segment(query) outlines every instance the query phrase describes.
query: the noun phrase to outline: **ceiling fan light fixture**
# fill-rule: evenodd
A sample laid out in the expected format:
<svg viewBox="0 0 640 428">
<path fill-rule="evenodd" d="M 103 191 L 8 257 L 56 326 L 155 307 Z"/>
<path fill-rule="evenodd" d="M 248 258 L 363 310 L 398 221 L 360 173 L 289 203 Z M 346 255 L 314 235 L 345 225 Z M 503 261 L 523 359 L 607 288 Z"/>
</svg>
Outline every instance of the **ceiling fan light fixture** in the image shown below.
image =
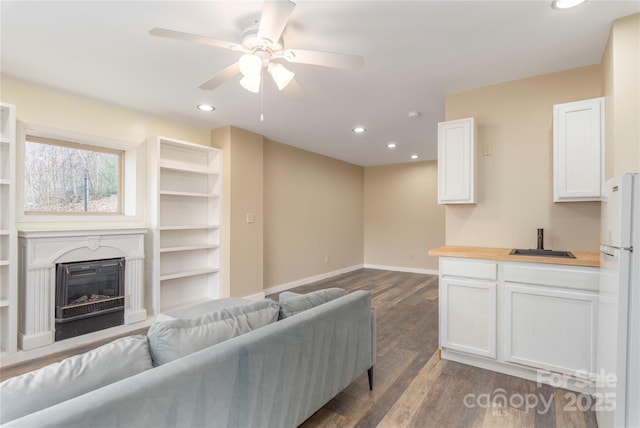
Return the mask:
<svg viewBox="0 0 640 428">
<path fill-rule="evenodd" d="M 241 73 L 246 77 L 259 76 L 262 68 L 262 59 L 258 55 L 252 54 L 245 54 L 240 57 L 238 62 L 239 68 Z"/>
<path fill-rule="evenodd" d="M 281 64 L 277 63 L 269 63 L 268 67 L 268 71 L 271 75 L 277 86 L 279 90 L 283 90 L 292 80 L 295 74 L 289 70 Z"/>
<path fill-rule="evenodd" d="M 259 73 L 258 75 L 254 76 L 247 76 L 243 77 L 240 81 L 241 86 L 247 90 L 253 93 L 259 93 L 261 80 Z"/>
</svg>

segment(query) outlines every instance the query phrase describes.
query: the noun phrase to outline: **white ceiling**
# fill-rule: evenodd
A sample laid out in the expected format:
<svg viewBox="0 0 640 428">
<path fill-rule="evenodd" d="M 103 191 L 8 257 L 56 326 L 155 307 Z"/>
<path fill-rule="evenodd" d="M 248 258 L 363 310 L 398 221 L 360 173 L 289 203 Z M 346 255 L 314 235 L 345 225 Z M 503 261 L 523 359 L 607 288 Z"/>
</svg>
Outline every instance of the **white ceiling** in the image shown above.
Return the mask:
<svg viewBox="0 0 640 428">
<path fill-rule="evenodd" d="M 410 162 L 409 155 L 420 154 L 420 160 L 436 159 L 436 122 L 444 120 L 445 95 L 466 89 L 599 63 L 613 19 L 640 12 L 640 1 L 591 0 L 572 10 L 554 11 L 548 1 L 298 1 L 283 37 L 287 47 L 364 55 L 364 70 L 355 72 L 297 64 L 288 65 L 308 96 L 296 101 L 281 93 L 269 79 L 265 81 L 264 122 L 260 122 L 261 98 L 239 87 L 239 76 L 210 92 L 197 87 L 241 56 L 229 50 L 147 35 L 150 28 L 162 27 L 240 43 L 242 31 L 260 17 L 262 1 L 105 1 L 41 2 L 1 0 L 1 72 L 31 82 L 136 109 L 208 129 L 232 125 L 258 133 L 270 139 L 363 166 Z M 195 109 L 200 102 L 215 105 L 216 111 L 207 113 Z M 359 136 L 350 131 L 356 125 L 365 126 L 369 131 Z M 384 147 L 388 141 L 396 141 L 399 147 L 392 152 Z M 408 119 L 409 110 L 422 112 L 420 119 Z"/>
</svg>

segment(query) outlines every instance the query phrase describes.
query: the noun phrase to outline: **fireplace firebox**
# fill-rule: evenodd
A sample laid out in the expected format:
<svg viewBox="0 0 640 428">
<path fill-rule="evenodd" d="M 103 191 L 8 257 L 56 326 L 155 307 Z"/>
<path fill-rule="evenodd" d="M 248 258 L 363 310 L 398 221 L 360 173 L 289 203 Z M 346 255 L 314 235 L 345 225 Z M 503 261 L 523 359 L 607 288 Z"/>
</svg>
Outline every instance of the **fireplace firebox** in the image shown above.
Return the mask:
<svg viewBox="0 0 640 428">
<path fill-rule="evenodd" d="M 55 340 L 57 341 L 124 324 L 124 280 L 125 258 L 120 258 L 110 259 L 63 263 L 56 264 Z"/>
</svg>

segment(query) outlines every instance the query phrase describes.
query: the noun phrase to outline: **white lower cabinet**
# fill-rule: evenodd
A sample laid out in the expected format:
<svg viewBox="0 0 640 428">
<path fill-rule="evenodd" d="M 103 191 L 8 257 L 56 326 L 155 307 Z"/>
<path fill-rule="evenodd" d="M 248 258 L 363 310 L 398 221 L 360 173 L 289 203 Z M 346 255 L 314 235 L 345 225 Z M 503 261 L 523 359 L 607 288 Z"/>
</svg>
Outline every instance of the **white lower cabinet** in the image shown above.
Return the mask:
<svg viewBox="0 0 640 428">
<path fill-rule="evenodd" d="M 511 362 L 571 375 L 579 377 L 592 377 L 595 370 L 595 363 L 597 324 L 597 298 L 596 294 L 552 289 L 546 287 L 505 283 L 504 288 L 504 319 L 505 333 L 504 338 L 505 360 Z"/>
<path fill-rule="evenodd" d="M 489 261 L 442 258 L 440 262 L 440 345 L 444 348 L 490 358 L 496 358 L 496 320 L 497 306 L 496 302 L 497 274 L 497 263 Z"/>
<path fill-rule="evenodd" d="M 496 284 L 492 282 L 462 279 L 443 279 L 441 287 L 441 296 L 442 312 L 447 315 L 441 321 L 441 345 L 447 348 L 468 353 L 492 358 L 496 358 Z"/>
<path fill-rule="evenodd" d="M 549 381 L 555 376 L 563 376 L 563 387 L 588 392 L 592 390 L 595 371 L 598 294 L 598 269 L 589 267 L 452 258 L 442 257 L 440 261 L 440 344 L 443 358 L 534 380 Z"/>
</svg>

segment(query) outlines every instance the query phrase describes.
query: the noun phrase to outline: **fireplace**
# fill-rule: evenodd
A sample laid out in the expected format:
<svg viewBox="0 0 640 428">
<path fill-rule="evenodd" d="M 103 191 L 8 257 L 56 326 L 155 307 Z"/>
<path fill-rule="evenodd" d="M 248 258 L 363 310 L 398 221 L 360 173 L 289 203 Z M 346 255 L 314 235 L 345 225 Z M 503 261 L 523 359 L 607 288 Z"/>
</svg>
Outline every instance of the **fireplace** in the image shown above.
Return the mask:
<svg viewBox="0 0 640 428">
<path fill-rule="evenodd" d="M 125 296 L 124 290 L 125 258 L 120 258 L 76 262 L 56 263 L 55 298 L 55 340 L 57 341 L 124 324 Z"/>
<path fill-rule="evenodd" d="M 56 344 L 56 349 L 71 346 L 71 342 L 80 343 L 81 337 L 55 342 L 55 332 L 64 323 L 56 323 L 56 277 L 58 264 L 119 258 L 125 258 L 124 280 L 120 291 L 124 293 L 124 326 L 114 327 L 119 332 L 131 330 L 130 326 L 147 320 L 146 304 L 150 304 L 154 294 L 145 295 L 144 268 L 144 237 L 147 229 L 139 228 L 121 228 L 117 229 L 87 230 L 19 231 L 19 295 L 18 346 L 25 351 Z M 89 333 L 93 339 L 109 336 L 104 330 Z"/>
</svg>

